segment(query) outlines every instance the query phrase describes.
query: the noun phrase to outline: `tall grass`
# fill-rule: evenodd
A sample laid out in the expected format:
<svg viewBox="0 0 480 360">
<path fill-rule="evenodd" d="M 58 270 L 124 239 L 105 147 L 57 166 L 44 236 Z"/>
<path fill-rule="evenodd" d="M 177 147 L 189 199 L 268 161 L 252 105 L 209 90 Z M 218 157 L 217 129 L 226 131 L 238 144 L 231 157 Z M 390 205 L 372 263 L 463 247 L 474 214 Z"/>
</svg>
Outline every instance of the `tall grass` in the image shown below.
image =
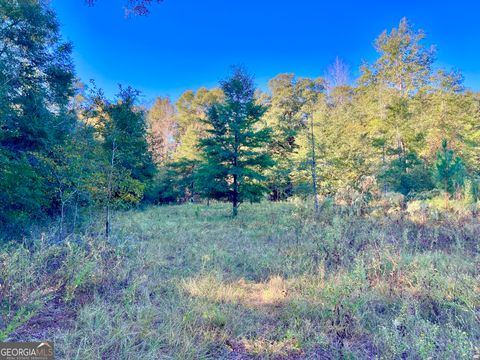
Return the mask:
<svg viewBox="0 0 480 360">
<path fill-rule="evenodd" d="M 325 203 L 318 219 L 311 216 L 312 210 L 302 202 L 292 203 L 244 205 L 236 219 L 229 218 L 228 206 L 223 204 L 156 207 L 116 214 L 111 238 L 107 244 L 94 228 L 82 235 L 68 238 L 64 243 L 48 245 L 48 236 L 34 242 L 34 247 L 10 246 L 0 252 L 0 340 L 46 337 L 54 339 L 60 359 L 205 359 L 354 358 L 469 359 L 479 355 L 480 331 L 480 279 L 479 248 L 480 222 L 471 216 L 415 211 L 388 212 L 376 211 L 363 215 Z M 44 319 L 60 319 L 60 326 Z"/>
</svg>

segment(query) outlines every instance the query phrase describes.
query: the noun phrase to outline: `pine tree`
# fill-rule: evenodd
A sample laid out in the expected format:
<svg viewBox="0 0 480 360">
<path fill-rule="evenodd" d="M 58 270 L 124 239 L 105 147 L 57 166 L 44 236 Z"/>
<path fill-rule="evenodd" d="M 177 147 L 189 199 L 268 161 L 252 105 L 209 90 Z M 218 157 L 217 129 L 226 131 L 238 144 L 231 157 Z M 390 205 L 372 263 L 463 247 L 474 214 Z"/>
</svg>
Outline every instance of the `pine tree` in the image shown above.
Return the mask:
<svg viewBox="0 0 480 360">
<path fill-rule="evenodd" d="M 260 129 L 259 122 L 266 110 L 264 106 L 257 104 L 254 96 L 255 90 L 252 78 L 240 69 L 236 69 L 230 78 L 222 82 L 221 86 L 225 96 L 225 100 L 210 107 L 206 121 L 209 136 L 200 142 L 200 146 L 203 150 L 206 161 L 202 167 L 201 177 L 204 184 L 208 183 L 208 196 L 214 196 L 218 199 L 229 200 L 232 204 L 232 212 L 233 216 L 237 215 L 239 205 L 244 201 L 259 201 L 267 189 L 262 183 L 265 179 L 261 172 L 264 168 L 273 164 L 270 155 L 263 150 L 270 139 L 270 131 L 267 127 Z"/>
<path fill-rule="evenodd" d="M 449 194 L 453 194 L 459 187 L 463 185 L 465 170 L 463 162 L 461 158 L 455 155 L 453 150 L 448 148 L 448 143 L 445 138 L 442 142 L 442 147 L 440 151 L 438 151 L 437 158 L 437 162 L 435 163 L 436 175 L 439 186 L 445 191 L 445 208 L 448 208 L 448 204 Z"/>
<path fill-rule="evenodd" d="M 415 152 L 408 152 L 400 158 L 396 158 L 391 161 L 383 172 L 379 174 L 379 179 L 384 182 L 386 188 L 390 189 L 391 191 L 398 192 L 406 196 L 410 196 L 414 194 L 430 190 L 435 187 L 431 172 L 431 169 L 427 167 L 425 163 L 419 158 Z"/>
</svg>

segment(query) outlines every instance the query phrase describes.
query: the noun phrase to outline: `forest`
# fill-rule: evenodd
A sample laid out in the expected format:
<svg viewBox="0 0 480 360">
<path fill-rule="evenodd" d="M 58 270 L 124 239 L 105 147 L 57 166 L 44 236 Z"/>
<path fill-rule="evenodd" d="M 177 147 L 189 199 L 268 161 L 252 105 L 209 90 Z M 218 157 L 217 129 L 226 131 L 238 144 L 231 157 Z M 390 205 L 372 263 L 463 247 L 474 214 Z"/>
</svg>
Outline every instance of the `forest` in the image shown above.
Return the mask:
<svg viewBox="0 0 480 360">
<path fill-rule="evenodd" d="M 229 75 L 214 88 L 187 89 L 177 100 L 160 94 L 150 105 L 142 101 L 141 92 L 128 84 L 119 85 L 117 95 L 110 99 L 94 80 L 84 83 L 77 77 L 72 54 L 74 44 L 64 41 L 54 9 L 43 1 L 0 1 L 0 341 L 54 340 L 59 359 L 125 359 L 129 358 L 202 359 L 443 359 L 480 357 L 480 218 L 480 94 L 465 87 L 462 72 L 438 66 L 435 46 L 429 45 L 425 33 L 404 19 L 372 40 L 377 56 L 373 62 L 364 62 L 355 79 L 351 67 L 338 57 L 318 78 L 307 78 L 284 72 L 269 80 L 267 88 L 260 88 L 247 66 L 233 65 Z"/>
</svg>

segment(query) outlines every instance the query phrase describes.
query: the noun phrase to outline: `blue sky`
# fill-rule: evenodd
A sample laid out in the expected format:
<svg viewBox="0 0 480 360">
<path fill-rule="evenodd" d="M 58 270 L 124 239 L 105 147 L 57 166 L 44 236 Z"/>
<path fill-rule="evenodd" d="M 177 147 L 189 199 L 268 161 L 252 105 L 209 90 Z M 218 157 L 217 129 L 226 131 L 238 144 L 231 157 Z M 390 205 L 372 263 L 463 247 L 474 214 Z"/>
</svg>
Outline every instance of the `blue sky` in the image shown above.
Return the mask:
<svg viewBox="0 0 480 360">
<path fill-rule="evenodd" d="M 64 38 L 74 43 L 74 58 L 78 76 L 85 82 L 92 78 L 111 96 L 116 92 L 118 83 L 133 86 L 144 93 L 144 102 L 160 95 L 176 98 L 184 91 L 202 86 L 212 87 L 227 75 L 232 64 L 243 64 L 256 78 L 257 84 L 263 89 L 269 79 L 280 73 L 292 72 L 300 76 L 322 76 L 337 55 L 349 65 L 354 79 L 363 60 L 374 61 L 376 54 L 372 45 L 375 38 L 384 30 L 397 26 L 401 18 L 405 16 L 418 28 L 425 29 L 428 43 L 437 45 L 437 66 L 458 69 L 464 74 L 466 86 L 480 92 L 480 2 L 472 0 L 442 1 L 425 0 L 353 1 L 291 0 L 166 0 L 160 5 L 153 6 L 149 17 L 125 17 L 123 6 L 128 0 L 98 0 L 96 7 L 87 7 L 83 0 L 51 0 L 59 18 Z"/>
</svg>

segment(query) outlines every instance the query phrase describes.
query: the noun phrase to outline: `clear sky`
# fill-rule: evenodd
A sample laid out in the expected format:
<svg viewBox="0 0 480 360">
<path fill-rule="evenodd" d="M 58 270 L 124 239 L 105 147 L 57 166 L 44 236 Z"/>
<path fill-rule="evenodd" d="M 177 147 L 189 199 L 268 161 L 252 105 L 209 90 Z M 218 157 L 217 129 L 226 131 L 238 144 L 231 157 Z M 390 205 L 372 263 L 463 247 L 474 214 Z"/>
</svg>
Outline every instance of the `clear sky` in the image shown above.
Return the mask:
<svg viewBox="0 0 480 360">
<path fill-rule="evenodd" d="M 184 91 L 202 86 L 213 87 L 228 73 L 232 64 L 244 65 L 256 78 L 257 84 L 263 89 L 269 79 L 280 73 L 292 72 L 300 76 L 323 76 L 328 65 L 339 55 L 350 67 L 354 79 L 363 60 L 372 61 L 376 55 L 372 45 L 375 38 L 384 30 L 397 26 L 401 18 L 405 16 L 418 28 L 424 29 L 427 34 L 427 44 L 435 44 L 437 48 L 437 66 L 462 70 L 467 86 L 480 92 L 480 1 L 476 0 L 419 0 L 345 1 L 298 0 L 165 0 L 162 4 L 153 6 L 149 17 L 125 17 L 123 6 L 128 0 L 98 0 L 96 7 L 87 7 L 83 0 L 51 0 L 59 18 L 64 38 L 74 43 L 74 58 L 78 77 L 86 82 L 93 77 L 109 96 L 115 93 L 117 84 L 131 85 L 143 92 L 146 102 L 159 95 L 175 98 Z"/>
</svg>

